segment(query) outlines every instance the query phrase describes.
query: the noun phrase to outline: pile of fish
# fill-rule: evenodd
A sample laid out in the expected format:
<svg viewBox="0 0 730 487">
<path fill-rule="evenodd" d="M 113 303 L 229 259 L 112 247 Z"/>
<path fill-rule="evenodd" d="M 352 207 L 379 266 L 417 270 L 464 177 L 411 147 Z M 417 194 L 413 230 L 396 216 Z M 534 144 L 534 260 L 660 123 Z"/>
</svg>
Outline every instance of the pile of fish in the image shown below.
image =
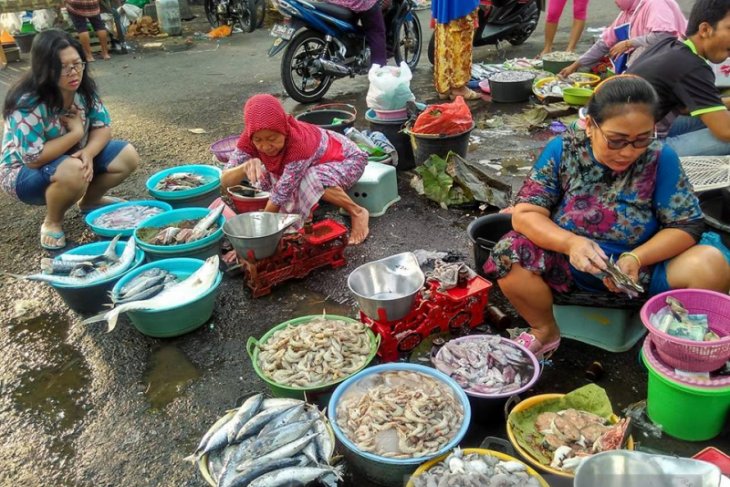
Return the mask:
<svg viewBox="0 0 730 487">
<path fill-rule="evenodd" d="M 109 244 L 104 253 L 93 255 L 72 254 L 66 253 L 62 254 L 55 259 L 45 258 L 41 260 L 41 273 L 27 275 L 7 274 L 16 278 L 50 283 L 76 287 L 80 287 L 92 285 L 100 281 L 122 274 L 128 270 L 134 262 L 136 251 L 136 245 L 134 239 L 129 239 L 125 246 L 121 256 L 117 255 L 115 248 L 120 236 L 116 236 Z"/>
<path fill-rule="evenodd" d="M 337 424 L 348 438 L 361 450 L 392 458 L 415 458 L 437 452 L 453 438 L 462 425 L 464 414 L 462 406 L 448 385 L 428 375 L 411 371 L 389 371 L 369 375 L 351 385 L 342 396 L 336 408 Z"/>
<path fill-rule="evenodd" d="M 114 306 L 111 310 L 87 319 L 81 323 L 88 324 L 107 320 L 109 332 L 113 330 L 121 313 L 134 310 L 148 310 L 152 311 L 172 307 L 180 307 L 196 300 L 209 291 L 214 284 L 219 272 L 219 259 L 217 255 L 207 259 L 200 268 L 183 281 L 172 284 L 154 296 L 145 299 L 131 300 Z"/>
<path fill-rule="evenodd" d="M 341 477 L 339 470 L 329 465 L 334 449 L 334 442 L 324 416 L 316 407 L 295 399 L 265 399 L 261 393 L 247 398 L 240 407 L 217 421 L 202 438 L 194 454 L 185 459 L 195 461 L 203 460 L 212 478 L 218 487 L 271 487 L 287 485 L 305 485 L 316 480 L 329 487 L 334 487 Z"/>
<path fill-rule="evenodd" d="M 101 215 L 93 221 L 93 225 L 100 228 L 112 230 L 123 230 L 136 228 L 138 224 L 147 218 L 164 212 L 163 208 L 153 206 L 138 204 L 140 205 L 128 205 L 106 213 Z"/>
<path fill-rule="evenodd" d="M 184 220 L 163 228 L 155 227 L 142 227 L 137 230 L 137 235 L 145 242 L 152 245 L 178 245 L 193 242 L 204 238 L 216 232 L 220 226 L 216 223 L 225 206 L 221 205 L 211 210 L 208 215 L 200 219 Z"/>
<path fill-rule="evenodd" d="M 580 56 L 577 53 L 568 51 L 553 51 L 542 56 L 541 59 L 545 61 L 561 62 L 574 61 L 578 60 Z"/>
<path fill-rule="evenodd" d="M 502 71 L 494 74 L 489 77 L 489 82 L 520 82 L 527 81 L 531 80 L 535 78 L 535 73 L 528 71 Z"/>
<path fill-rule="evenodd" d="M 364 366 L 371 351 L 371 345 L 367 327 L 361 323 L 326 318 L 322 316 L 300 325 L 291 325 L 276 331 L 263 343 L 259 345 L 258 364 L 264 374 L 278 384 L 300 387 L 314 387 L 332 383 L 351 375 Z"/>
<path fill-rule="evenodd" d="M 465 453 L 457 447 L 447 458 L 432 467 L 422 474 L 411 478 L 414 487 L 537 487 L 541 485 L 538 479 L 528 473 L 525 465 L 517 461 L 503 461 L 494 456 L 477 453 Z"/>
<path fill-rule="evenodd" d="M 147 299 L 157 295 L 164 290 L 176 285 L 179 281 L 175 274 L 160 268 L 152 268 L 141 273 L 121 288 L 118 295 L 112 295 L 112 302 L 116 305 Z"/>
<path fill-rule="evenodd" d="M 684 339 L 696 341 L 715 341 L 720 340 L 720 336 L 709 328 L 708 317 L 706 314 L 690 314 L 679 300 L 668 295 L 665 301 L 667 305 L 655 313 L 650 314 L 650 323 L 659 330 L 673 336 Z"/>
<path fill-rule="evenodd" d="M 533 90 L 537 95 L 544 97 L 551 96 L 556 97 L 563 97 L 563 89 L 575 86 L 571 82 L 555 77 L 542 78 L 547 81 L 534 83 Z"/>
<path fill-rule="evenodd" d="M 567 78 L 570 82 L 577 84 L 587 84 L 592 83 L 597 80 L 589 74 L 585 73 L 571 73 Z"/>
<path fill-rule="evenodd" d="M 572 408 L 560 411 L 541 413 L 536 419 L 535 428 L 543 438 L 539 447 L 552 458 L 551 467 L 563 470 L 574 470 L 586 456 L 604 451 L 622 448 L 629 425 L 629 419 L 625 418 L 615 424 L 611 424 L 602 417 L 585 411 L 580 411 Z"/>
<path fill-rule="evenodd" d="M 177 172 L 164 177 L 156 184 L 155 189 L 159 191 L 173 192 L 193 189 L 204 185 L 210 181 L 198 174 L 187 172 Z"/>
<path fill-rule="evenodd" d="M 502 394 L 515 391 L 530 382 L 536 372 L 531 359 L 521 350 L 507 340 L 495 335 L 479 335 L 456 341 L 450 341 L 441 348 L 433 361 L 437 369 L 445 373 L 451 377 L 468 392 L 474 392 L 482 394 Z"/>
</svg>

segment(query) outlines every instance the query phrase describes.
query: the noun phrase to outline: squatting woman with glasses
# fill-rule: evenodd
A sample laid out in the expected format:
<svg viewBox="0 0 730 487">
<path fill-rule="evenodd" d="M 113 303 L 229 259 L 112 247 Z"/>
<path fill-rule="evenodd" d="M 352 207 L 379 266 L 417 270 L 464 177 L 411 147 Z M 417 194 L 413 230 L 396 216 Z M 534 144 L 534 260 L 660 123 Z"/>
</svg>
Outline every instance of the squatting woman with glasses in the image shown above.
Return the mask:
<svg viewBox="0 0 730 487">
<path fill-rule="evenodd" d="M 85 64 L 81 45 L 64 31 L 49 30 L 36 35 L 31 50 L 31 68 L 8 92 L 3 106 L 4 131 L 0 156 L 0 187 L 8 194 L 27 204 L 46 206 L 46 214 L 40 229 L 40 244 L 47 249 L 61 249 L 67 244 L 62 225 L 65 214 L 75 203 L 83 213 L 120 200 L 105 195 L 108 190 L 118 185 L 136 169 L 139 159 L 136 149 L 129 143 L 111 138 L 110 116 L 98 95 L 96 85 Z"/>
<path fill-rule="evenodd" d="M 588 105 L 585 131 L 570 132 L 549 142 L 518 193 L 512 216 L 513 230 L 496 244 L 484 268 L 486 273 L 497 280 L 502 291 L 532 329 L 516 339 L 538 355 L 549 356 L 559 347 L 560 331 L 552 312 L 553 292 L 568 293 L 577 289 L 595 292 L 619 292 L 613 282 L 603 274 L 608 257 L 612 257 L 622 271 L 653 295 L 674 288 L 701 288 L 727 292 L 730 287 L 730 269 L 719 249 L 697 244 L 704 227 L 701 209 L 675 152 L 655 139 L 654 127 L 657 108 L 657 96 L 651 85 L 643 79 L 629 75 L 610 78 L 599 85 Z"/>
</svg>

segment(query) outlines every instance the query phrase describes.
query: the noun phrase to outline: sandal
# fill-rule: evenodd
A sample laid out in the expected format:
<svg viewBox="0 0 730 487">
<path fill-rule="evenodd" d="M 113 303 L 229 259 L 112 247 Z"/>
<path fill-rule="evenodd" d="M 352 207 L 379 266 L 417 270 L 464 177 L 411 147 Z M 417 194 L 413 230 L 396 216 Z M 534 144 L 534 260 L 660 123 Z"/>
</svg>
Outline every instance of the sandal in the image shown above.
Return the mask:
<svg viewBox="0 0 730 487">
<path fill-rule="evenodd" d="M 66 246 L 65 234 L 62 230 L 57 232 L 45 230 L 41 227 L 40 236 L 40 243 L 41 247 L 47 250 L 60 250 Z M 49 237 L 55 240 L 56 244 L 54 245 L 44 244 L 44 237 Z"/>
<path fill-rule="evenodd" d="M 441 100 L 445 100 L 450 99 L 450 92 L 440 93 L 439 91 L 438 96 L 438 98 Z"/>
<path fill-rule="evenodd" d="M 526 332 L 522 332 L 518 337 L 514 339 L 515 342 L 523 346 L 535 354 L 538 359 L 544 360 L 550 358 L 559 347 L 561 341 L 561 337 L 549 343 L 544 344 L 531 333 Z"/>
<path fill-rule="evenodd" d="M 463 97 L 465 101 L 481 100 L 482 96 L 478 93 L 471 89 L 467 88 L 467 91 L 463 94 L 457 94 L 451 93 L 449 96 L 450 100 L 454 101 L 459 96 Z"/>
<path fill-rule="evenodd" d="M 82 215 L 85 215 L 100 208 L 102 208 L 110 205 L 124 202 L 128 201 L 122 198 L 110 196 L 105 196 L 101 199 L 106 202 L 91 206 L 85 207 L 79 206 L 79 210 Z"/>
</svg>

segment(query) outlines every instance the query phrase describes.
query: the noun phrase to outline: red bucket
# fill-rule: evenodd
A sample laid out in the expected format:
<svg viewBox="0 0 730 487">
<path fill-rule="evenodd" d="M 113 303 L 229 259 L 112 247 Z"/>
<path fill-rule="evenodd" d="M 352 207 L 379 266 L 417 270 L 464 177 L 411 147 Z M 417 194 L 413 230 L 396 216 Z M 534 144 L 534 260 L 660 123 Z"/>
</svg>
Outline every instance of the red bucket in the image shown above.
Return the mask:
<svg viewBox="0 0 730 487">
<path fill-rule="evenodd" d="M 231 191 L 232 188 L 228 188 L 227 192 L 233 203 L 237 213 L 245 213 L 249 212 L 260 211 L 264 209 L 269 199 L 269 193 L 261 191 L 260 196 L 250 197 L 246 197 Z"/>
</svg>

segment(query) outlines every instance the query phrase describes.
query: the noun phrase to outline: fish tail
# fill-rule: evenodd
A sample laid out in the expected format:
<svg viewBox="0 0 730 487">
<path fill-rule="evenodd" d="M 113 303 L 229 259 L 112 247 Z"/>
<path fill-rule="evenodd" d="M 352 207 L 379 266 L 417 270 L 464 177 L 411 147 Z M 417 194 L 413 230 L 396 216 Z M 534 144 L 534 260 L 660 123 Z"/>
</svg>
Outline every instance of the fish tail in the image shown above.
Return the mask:
<svg viewBox="0 0 730 487">
<path fill-rule="evenodd" d="M 107 320 L 107 315 L 111 313 L 111 311 L 106 311 L 104 312 L 103 312 L 88 318 L 82 321 L 81 324 L 86 325 L 95 323 Z"/>
<path fill-rule="evenodd" d="M 183 458 L 183 461 L 188 461 L 194 463 L 198 460 L 198 456 L 195 452 L 194 454 L 192 454 Z"/>
<path fill-rule="evenodd" d="M 108 330 L 106 331 L 110 332 L 113 331 L 116 326 L 118 319 L 119 314 L 120 312 L 118 308 L 115 308 L 108 312 L 108 319 L 107 317 L 108 325 Z"/>
</svg>

